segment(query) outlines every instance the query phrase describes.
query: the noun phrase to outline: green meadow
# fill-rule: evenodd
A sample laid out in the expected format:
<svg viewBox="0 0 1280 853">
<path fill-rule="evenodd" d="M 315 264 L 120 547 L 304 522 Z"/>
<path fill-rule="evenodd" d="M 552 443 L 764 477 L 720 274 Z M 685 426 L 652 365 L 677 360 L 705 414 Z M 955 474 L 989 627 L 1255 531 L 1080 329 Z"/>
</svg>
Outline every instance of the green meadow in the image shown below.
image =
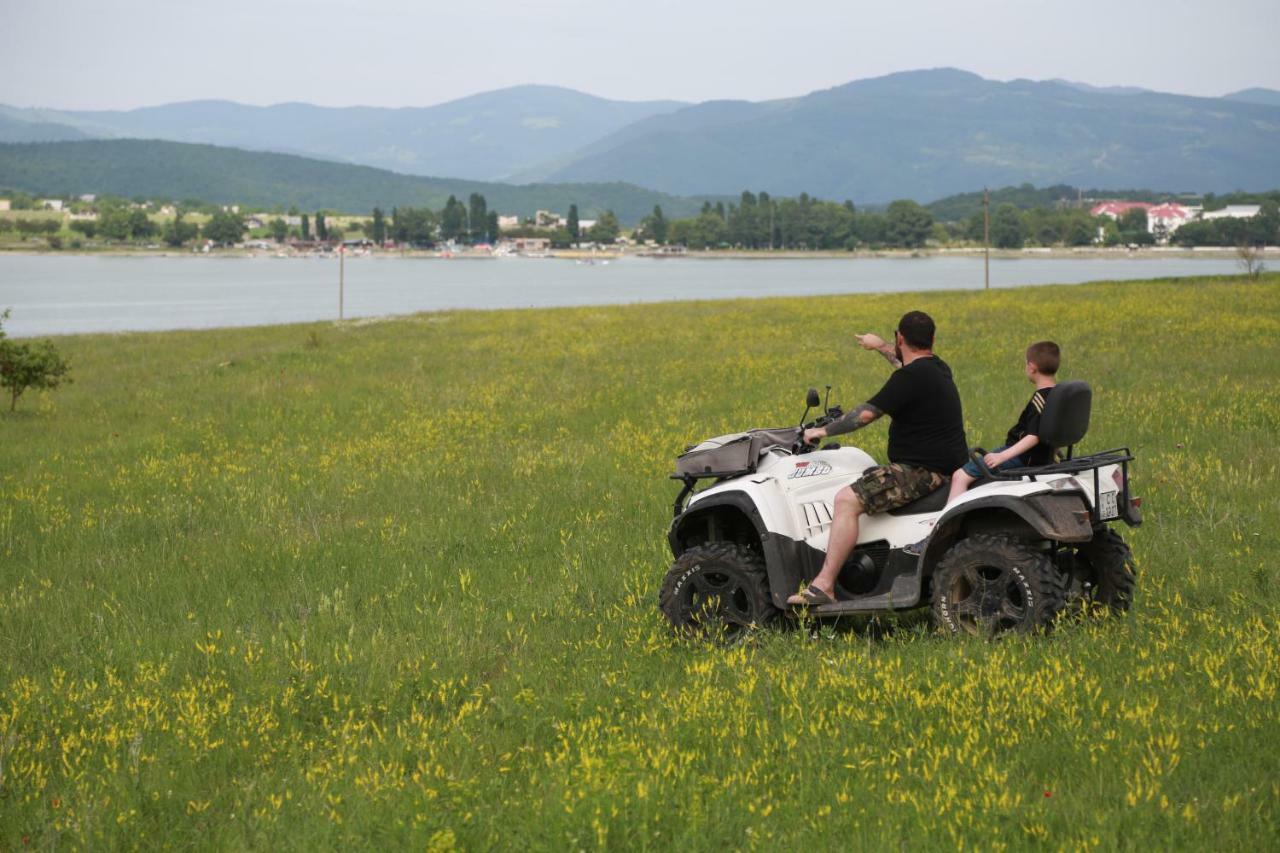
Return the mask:
<svg viewBox="0 0 1280 853">
<path fill-rule="evenodd" d="M 1187 279 L 1009 290 L 427 314 L 381 321 L 59 338 L 76 382 L 0 415 L 0 850 L 74 848 L 780 849 L 1265 849 L 1280 839 L 1280 487 L 1280 275 L 1259 279 Z M 674 639 L 656 609 L 657 588 L 671 560 L 665 537 L 677 484 L 666 478 L 684 445 L 729 430 L 796 423 L 807 387 L 831 384 L 846 407 L 874 393 L 889 367 L 854 344 L 853 332 L 885 332 L 910 308 L 931 312 L 963 396 L 971 444 L 998 442 L 1031 391 L 1020 371 L 1024 346 L 1045 337 L 1063 345 L 1064 375 L 1093 383 L 1093 427 L 1081 450 L 1130 445 L 1147 524 L 1123 533 L 1139 561 L 1138 595 L 1131 615 L 1062 624 L 1048 636 L 984 641 L 942 639 L 922 613 L 771 633 L 732 649 Z M 885 428 L 858 433 L 859 444 L 883 460 Z"/>
</svg>

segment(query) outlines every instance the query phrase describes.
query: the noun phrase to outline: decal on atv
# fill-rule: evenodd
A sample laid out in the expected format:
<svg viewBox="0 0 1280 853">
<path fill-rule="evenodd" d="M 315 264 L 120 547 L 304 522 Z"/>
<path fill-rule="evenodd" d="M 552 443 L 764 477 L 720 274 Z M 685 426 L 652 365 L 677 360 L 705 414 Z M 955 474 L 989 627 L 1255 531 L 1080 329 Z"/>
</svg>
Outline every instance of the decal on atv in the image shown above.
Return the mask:
<svg viewBox="0 0 1280 853">
<path fill-rule="evenodd" d="M 819 461 L 815 462 L 805 461 L 800 461 L 795 463 L 795 468 L 787 479 L 793 479 L 812 476 L 820 476 L 829 473 L 832 467 L 828 463 Z"/>
<path fill-rule="evenodd" d="M 678 594 L 683 585 L 690 577 L 701 569 L 701 563 L 696 564 L 680 576 L 673 589 L 673 594 Z"/>
</svg>

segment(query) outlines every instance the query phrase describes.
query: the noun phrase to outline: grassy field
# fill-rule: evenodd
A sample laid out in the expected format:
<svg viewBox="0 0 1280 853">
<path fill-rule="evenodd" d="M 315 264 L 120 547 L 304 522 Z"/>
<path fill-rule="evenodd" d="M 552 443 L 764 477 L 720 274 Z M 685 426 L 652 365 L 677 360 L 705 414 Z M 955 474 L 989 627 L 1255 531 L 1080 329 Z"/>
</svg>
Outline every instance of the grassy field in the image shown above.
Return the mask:
<svg viewBox="0 0 1280 853">
<path fill-rule="evenodd" d="M 968 292 L 422 315 L 386 322 L 63 338 L 76 383 L 0 417 L 0 849 L 75 847 L 309 848 L 338 845 L 485 848 L 942 848 L 1264 849 L 1280 838 L 1280 625 L 1277 440 L 1280 429 L 1280 276 L 1254 281 L 1206 279 Z M 673 641 L 655 609 L 674 485 L 666 476 L 684 444 L 728 430 L 795 422 L 808 386 L 831 383 L 845 405 L 865 399 L 885 377 L 887 365 L 853 346 L 853 331 L 887 331 L 903 311 L 927 309 L 940 323 L 939 350 L 957 372 L 973 444 L 998 441 L 1030 391 L 1020 372 L 1023 346 L 1046 336 L 1063 344 L 1066 376 L 1091 380 L 1096 394 L 1090 449 L 1131 444 L 1148 524 L 1128 536 L 1140 565 L 1139 596 L 1130 617 L 1062 626 L 1049 637 L 988 642 L 940 639 L 920 616 L 769 635 L 744 648 L 718 649 Z M 862 446 L 883 459 L 885 430 L 860 432 Z"/>
</svg>

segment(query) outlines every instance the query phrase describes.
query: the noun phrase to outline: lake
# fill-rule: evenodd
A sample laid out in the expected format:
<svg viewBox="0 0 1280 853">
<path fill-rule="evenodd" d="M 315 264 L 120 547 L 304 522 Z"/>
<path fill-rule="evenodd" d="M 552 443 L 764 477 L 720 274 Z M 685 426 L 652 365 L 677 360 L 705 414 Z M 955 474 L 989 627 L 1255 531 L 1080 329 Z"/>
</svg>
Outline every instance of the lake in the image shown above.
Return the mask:
<svg viewBox="0 0 1280 853">
<path fill-rule="evenodd" d="M 628 258 L 591 265 L 556 259 L 451 259 L 378 256 L 350 258 L 345 263 L 345 317 L 350 318 L 461 308 L 487 309 L 799 295 L 971 289 L 983 287 L 983 268 L 981 256 L 939 256 L 912 258 L 757 259 Z M 0 256 L 0 309 L 14 309 L 6 330 L 14 336 L 256 325 L 337 319 L 339 261 L 325 258 L 75 256 L 11 254 Z M 992 258 L 992 287 L 1237 273 L 1236 263 L 1228 258 Z"/>
</svg>

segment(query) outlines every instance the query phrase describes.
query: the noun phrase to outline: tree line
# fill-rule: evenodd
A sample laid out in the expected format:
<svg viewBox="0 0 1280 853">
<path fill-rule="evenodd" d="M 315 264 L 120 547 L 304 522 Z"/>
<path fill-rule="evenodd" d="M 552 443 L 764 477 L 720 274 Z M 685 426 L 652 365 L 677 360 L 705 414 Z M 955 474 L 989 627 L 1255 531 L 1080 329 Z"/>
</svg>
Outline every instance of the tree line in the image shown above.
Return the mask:
<svg viewBox="0 0 1280 853">
<path fill-rule="evenodd" d="M 999 191 L 995 196 L 1033 203 L 1052 196 L 1055 206 L 1022 207 L 1010 200 L 992 206 L 988 223 L 969 195 L 946 209 L 971 211 L 961 219 L 941 222 L 929 208 L 910 200 L 897 200 L 883 208 L 859 209 L 850 201 L 838 203 L 809 196 L 775 198 L 766 192 L 743 191 L 736 201 L 705 202 L 697 216 L 669 220 L 657 204 L 634 231 L 635 240 L 699 249 L 720 248 L 805 250 L 918 249 L 928 245 L 983 245 L 987 235 L 993 248 L 1014 249 L 1031 246 L 1149 245 L 1163 239 L 1184 247 L 1205 246 L 1272 245 L 1280 242 L 1280 193 L 1257 194 L 1262 213 L 1252 218 L 1189 221 L 1171 235 L 1149 233 L 1145 210 L 1133 209 L 1116 220 L 1065 204 L 1067 186 L 1038 190 L 1027 187 Z M 545 237 L 557 248 L 585 242 L 613 244 L 623 232 L 616 215 L 605 210 L 589 228 L 582 228 L 577 203 L 570 203 L 567 219 L 550 225 L 533 223 L 500 234 L 498 215 L 481 193 L 471 193 L 465 202 L 451 195 L 442 208 L 395 206 L 388 213 L 376 206 L 368 220 L 350 219 L 339 228 L 323 210 L 310 215 L 290 208 L 291 225 L 279 214 L 266 223 L 266 233 L 279 242 L 291 239 L 335 244 L 349 234 L 360 233 L 379 246 L 391 240 L 400 245 L 429 246 L 441 241 L 468 244 L 491 243 L 503 236 Z M 194 200 L 184 201 L 171 221 L 156 222 L 136 203 L 109 196 L 91 205 L 76 201 L 77 209 L 95 209 L 97 219 L 73 219 L 68 227 L 83 237 L 123 242 L 159 239 L 170 247 L 181 247 L 201 238 L 223 245 L 242 242 L 248 230 L 243 215 Z M 61 247 L 61 220 L 54 218 L 0 217 L 0 231 L 15 230 L 24 236 L 44 236 L 53 248 Z M 186 217 L 195 210 L 209 216 L 202 225 Z M 1205 197 L 1206 205 L 1241 199 Z M 35 203 L 23 198 L 24 207 Z"/>
<path fill-rule="evenodd" d="M 865 247 L 920 248 L 935 235 L 935 222 L 929 211 L 914 201 L 906 200 L 893 201 L 883 212 L 858 210 L 851 201 L 839 203 L 814 198 L 803 192 L 798 198 L 773 199 L 767 192 L 744 191 L 736 203 L 706 202 L 697 217 L 668 220 L 659 205 L 642 221 L 637 233 L 637 239 L 698 249 L 712 248 L 850 250 Z"/>
<path fill-rule="evenodd" d="M 1261 214 L 1251 219 L 1221 219 L 1188 222 L 1170 235 L 1149 232 L 1146 210 L 1135 208 L 1117 219 L 1093 215 L 1087 210 L 1068 206 L 1021 208 L 1012 202 L 998 203 L 985 218 L 981 209 L 955 221 L 937 221 L 929 209 L 911 200 L 896 200 L 882 210 L 860 210 L 850 201 L 836 203 L 807 196 L 775 199 L 765 192 L 743 191 L 737 203 L 705 203 L 698 217 L 668 220 L 657 205 L 636 230 L 637 239 L 665 245 L 681 245 L 693 249 L 722 248 L 812 250 L 917 249 L 930 243 L 948 245 L 983 245 L 987 239 L 996 248 L 1150 245 L 1165 237 L 1178 245 L 1274 245 L 1280 242 L 1280 215 L 1275 198 L 1263 197 Z"/>
</svg>

